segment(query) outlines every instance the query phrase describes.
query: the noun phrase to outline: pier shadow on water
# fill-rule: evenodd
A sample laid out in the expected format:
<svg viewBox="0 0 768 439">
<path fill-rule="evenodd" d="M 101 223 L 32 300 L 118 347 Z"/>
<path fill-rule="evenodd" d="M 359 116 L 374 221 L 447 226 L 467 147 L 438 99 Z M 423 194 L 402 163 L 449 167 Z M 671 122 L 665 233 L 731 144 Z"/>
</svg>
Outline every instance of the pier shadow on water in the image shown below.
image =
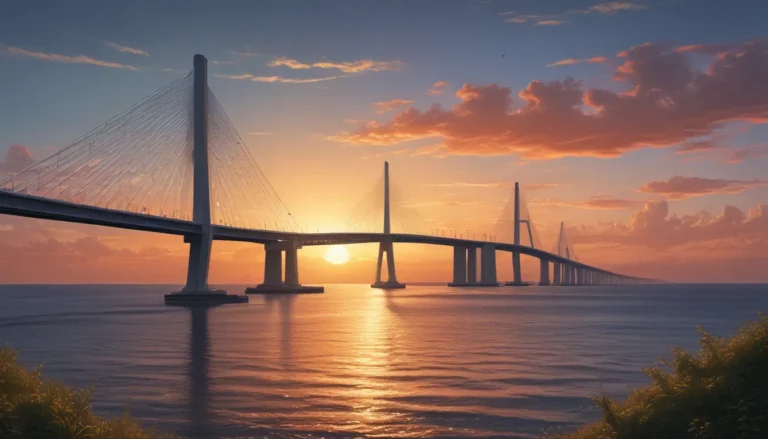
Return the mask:
<svg viewBox="0 0 768 439">
<path fill-rule="evenodd" d="M 201 306 L 189 307 L 190 321 L 190 333 L 188 357 L 188 404 L 189 428 L 188 437 L 194 439 L 204 439 L 214 437 L 214 429 L 210 412 L 211 382 L 209 373 L 210 365 L 210 340 L 208 322 L 209 307 Z"/>
</svg>

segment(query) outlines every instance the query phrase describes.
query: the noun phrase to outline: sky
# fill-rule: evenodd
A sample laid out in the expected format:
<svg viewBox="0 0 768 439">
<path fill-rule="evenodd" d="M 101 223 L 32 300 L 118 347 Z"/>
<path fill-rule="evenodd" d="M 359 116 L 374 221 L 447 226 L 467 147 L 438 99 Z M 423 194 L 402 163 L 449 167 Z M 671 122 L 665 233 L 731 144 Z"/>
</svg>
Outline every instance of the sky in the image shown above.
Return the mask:
<svg viewBox="0 0 768 439">
<path fill-rule="evenodd" d="M 46 157 L 191 69 L 194 53 L 209 58 L 209 84 L 265 174 L 302 229 L 327 231 L 340 229 L 381 177 L 384 161 L 389 161 L 393 182 L 434 233 L 492 233 L 517 180 L 545 249 L 554 248 L 561 221 L 582 261 L 632 275 L 679 281 L 724 282 L 768 282 L 768 63 L 768 3 L 757 0 L 541 1 L 509 0 L 425 1 L 90 1 L 33 1 L 0 3 L 0 170 L 5 176 Z M 187 248 L 180 237 L 0 216 L 1 282 L 76 283 L 183 283 Z M 352 261 L 336 266 L 323 261 L 324 248 L 306 248 L 299 252 L 302 282 L 371 282 L 375 263 L 375 245 L 348 246 Z M 216 242 L 212 259 L 211 283 L 255 283 L 261 281 L 264 255 L 261 245 Z M 402 244 L 395 247 L 399 279 L 406 281 L 449 281 L 451 249 Z M 499 254 L 500 278 L 511 277 L 510 256 Z M 524 277 L 536 279 L 537 261 L 524 259 Z"/>
</svg>

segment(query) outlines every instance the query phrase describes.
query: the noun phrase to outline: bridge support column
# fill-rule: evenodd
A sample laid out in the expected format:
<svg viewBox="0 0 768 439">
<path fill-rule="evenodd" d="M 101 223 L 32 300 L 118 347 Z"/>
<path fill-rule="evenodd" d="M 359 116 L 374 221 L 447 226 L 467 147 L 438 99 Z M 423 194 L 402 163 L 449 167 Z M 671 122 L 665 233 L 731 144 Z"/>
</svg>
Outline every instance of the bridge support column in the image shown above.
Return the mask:
<svg viewBox="0 0 768 439">
<path fill-rule="evenodd" d="M 495 245 L 491 243 L 487 243 L 483 245 L 481 252 L 481 286 L 498 286 L 496 268 Z"/>
<path fill-rule="evenodd" d="M 201 55 L 195 55 L 193 62 L 193 110 L 192 119 L 193 149 L 193 206 L 192 210 L 193 222 L 200 225 L 200 234 L 185 236 L 185 241 L 190 244 L 187 279 L 185 287 L 179 292 L 165 295 L 165 304 L 178 305 L 205 304 L 210 305 L 248 301 L 247 296 L 228 296 L 225 291 L 209 289 L 208 276 L 212 243 L 212 231 L 210 205 L 210 188 L 208 156 L 207 73 L 207 59 Z"/>
<path fill-rule="evenodd" d="M 561 266 L 560 262 L 555 261 L 554 263 L 553 261 L 553 280 L 552 284 L 555 285 L 561 285 Z"/>
<path fill-rule="evenodd" d="M 453 246 L 453 281 L 447 285 L 450 286 L 467 286 L 467 248 L 460 246 Z"/>
<path fill-rule="evenodd" d="M 295 241 L 283 241 L 279 242 L 272 242 L 265 245 L 265 263 L 264 282 L 254 287 L 249 287 L 244 291 L 248 294 L 287 294 L 310 293 L 320 293 L 324 292 L 324 287 L 320 286 L 304 286 L 299 283 L 298 254 L 298 249 L 302 248 L 301 244 Z M 285 270 L 284 277 L 282 268 L 283 262 L 283 251 L 285 254 Z"/>
<path fill-rule="evenodd" d="M 379 250 L 377 260 L 376 281 L 370 286 L 374 288 L 389 289 L 398 289 L 405 288 L 405 284 L 399 283 L 396 277 L 395 263 L 393 249 L 393 242 L 389 239 L 380 242 Z M 388 276 L 387 281 L 382 282 L 381 277 L 382 265 L 385 252 L 387 259 L 387 264 Z"/>
<path fill-rule="evenodd" d="M 472 285 L 477 285 L 477 247 L 469 247 L 467 250 L 467 284 Z"/>
<path fill-rule="evenodd" d="M 275 286 L 283 284 L 282 277 L 283 273 L 282 266 L 282 250 L 278 248 L 276 249 L 270 249 L 270 244 L 266 244 L 265 266 L 264 273 L 264 285 Z"/>
<path fill-rule="evenodd" d="M 549 272 L 549 261 L 544 258 L 540 258 L 540 275 L 539 286 L 545 286 L 550 285 Z"/>
</svg>

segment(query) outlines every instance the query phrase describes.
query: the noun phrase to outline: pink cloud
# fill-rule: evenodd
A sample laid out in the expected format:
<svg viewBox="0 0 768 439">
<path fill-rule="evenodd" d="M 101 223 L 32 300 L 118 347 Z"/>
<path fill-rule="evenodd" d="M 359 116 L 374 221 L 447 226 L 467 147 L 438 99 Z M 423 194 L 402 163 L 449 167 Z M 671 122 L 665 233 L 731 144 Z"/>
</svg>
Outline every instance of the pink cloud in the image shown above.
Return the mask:
<svg viewBox="0 0 768 439">
<path fill-rule="evenodd" d="M 547 198 L 545 199 L 532 199 L 529 204 L 535 204 L 549 206 L 569 207 L 581 209 L 594 210 L 623 210 L 634 209 L 643 203 L 637 200 L 610 198 L 599 196 L 594 196 L 582 201 L 576 202 L 572 202 Z"/>
<path fill-rule="evenodd" d="M 565 22 L 564 20 L 556 19 L 549 19 L 547 20 L 541 20 L 536 22 L 537 27 L 538 26 L 558 26 L 564 24 Z"/>
<path fill-rule="evenodd" d="M 661 148 L 680 144 L 689 139 L 708 135 L 727 122 L 735 120 L 758 122 L 768 119 L 768 82 L 762 79 L 768 77 L 768 39 L 743 43 L 737 49 L 713 60 L 705 71 L 695 71 L 685 53 L 673 50 L 666 44 L 647 44 L 633 47 L 621 54 L 626 59 L 615 71 L 615 80 L 628 86 L 624 93 L 601 89 L 584 89 L 581 82 L 570 78 L 560 81 L 533 81 L 518 94 L 520 101 L 515 103 L 510 89 L 496 84 L 481 85 L 465 84 L 455 94 L 461 101 L 449 110 L 435 103 L 427 110 L 408 108 L 384 124 L 369 124 L 353 132 L 332 136 L 333 140 L 362 144 L 389 145 L 425 138 L 438 138 L 452 154 L 499 155 L 516 153 L 526 158 L 550 158 L 568 156 L 616 157 L 627 151 L 649 147 Z"/>
<path fill-rule="evenodd" d="M 322 61 L 309 64 L 297 60 L 284 57 L 280 57 L 273 60 L 267 64 L 271 67 L 277 67 L 282 66 L 294 69 L 307 69 L 311 68 L 330 69 L 336 69 L 346 73 L 359 73 L 369 71 L 380 71 L 393 70 L 397 71 L 403 69 L 403 63 L 400 61 L 378 61 L 366 59 L 348 62 L 342 62 Z"/>
<path fill-rule="evenodd" d="M 34 161 L 28 148 L 22 145 L 12 144 L 6 151 L 4 160 L 0 164 L 0 172 L 9 174 L 18 172 L 34 163 Z"/>
<path fill-rule="evenodd" d="M 693 197 L 717 194 L 733 194 L 740 193 L 748 189 L 763 188 L 768 187 L 768 180 L 737 180 L 713 179 L 694 177 L 675 176 L 666 181 L 650 181 L 642 186 L 637 190 L 640 192 L 659 195 L 671 200 L 678 200 Z"/>
<path fill-rule="evenodd" d="M 730 163 L 740 163 L 748 159 L 752 159 L 764 157 L 768 157 L 768 143 L 760 143 L 740 148 L 733 152 L 728 161 Z"/>
<path fill-rule="evenodd" d="M 686 142 L 676 149 L 675 154 L 683 154 L 696 153 L 704 151 L 709 151 L 718 148 L 714 141 L 710 139 L 703 140 L 691 141 Z"/>
</svg>

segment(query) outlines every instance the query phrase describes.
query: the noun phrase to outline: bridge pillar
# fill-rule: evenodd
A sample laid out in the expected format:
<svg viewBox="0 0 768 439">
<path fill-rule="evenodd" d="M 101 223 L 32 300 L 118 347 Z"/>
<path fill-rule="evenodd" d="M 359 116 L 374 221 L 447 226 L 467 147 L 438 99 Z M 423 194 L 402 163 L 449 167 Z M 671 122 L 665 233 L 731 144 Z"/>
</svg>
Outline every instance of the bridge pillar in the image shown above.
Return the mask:
<svg viewBox="0 0 768 439">
<path fill-rule="evenodd" d="M 185 236 L 185 241 L 190 244 L 187 278 L 186 286 L 179 292 L 165 295 L 165 304 L 183 305 L 203 303 L 208 304 L 216 304 L 248 301 L 247 296 L 227 296 L 225 291 L 209 289 L 208 280 L 212 242 L 212 230 L 210 204 L 210 192 L 208 140 L 207 88 L 207 59 L 201 55 L 195 55 L 193 62 L 193 110 L 192 115 L 193 155 L 193 202 L 192 217 L 194 223 L 200 225 L 200 234 Z"/>
<path fill-rule="evenodd" d="M 285 294 L 308 293 L 320 293 L 324 292 L 324 287 L 320 286 L 305 286 L 300 284 L 299 279 L 298 256 L 298 250 L 302 247 L 301 243 L 295 240 L 286 241 L 272 242 L 265 244 L 265 259 L 264 282 L 254 287 L 249 287 L 244 291 L 248 294 Z M 283 253 L 285 253 L 285 272 L 283 275 Z"/>
<path fill-rule="evenodd" d="M 399 283 L 396 277 L 395 263 L 393 249 L 393 243 L 391 239 L 386 239 L 380 242 L 377 260 L 377 264 L 375 282 L 370 286 L 374 288 L 389 289 L 396 289 L 405 288 L 405 284 Z M 387 264 L 388 276 L 387 281 L 382 282 L 381 277 L 382 265 L 385 252 L 387 259 Z"/>
<path fill-rule="evenodd" d="M 270 244 L 265 245 L 266 254 L 265 258 L 264 281 L 264 285 L 276 286 L 283 284 L 282 275 L 283 275 L 282 264 L 282 250 L 279 248 L 270 248 Z"/>
<path fill-rule="evenodd" d="M 462 246 L 454 246 L 453 249 L 454 256 L 453 257 L 453 280 L 448 286 L 463 286 L 467 285 L 467 248 Z"/>
<path fill-rule="evenodd" d="M 554 260 L 553 265 L 553 280 L 552 284 L 555 285 L 561 285 L 561 263 Z"/>
<path fill-rule="evenodd" d="M 467 250 L 467 283 L 471 285 L 477 284 L 477 247 L 469 247 Z"/>
<path fill-rule="evenodd" d="M 495 245 L 492 243 L 485 243 L 482 248 L 481 253 L 481 286 L 498 286 L 496 268 Z"/>
<path fill-rule="evenodd" d="M 514 195 L 514 207 L 513 244 L 520 246 L 520 199 L 519 186 L 518 182 L 515 182 Z M 522 285 L 520 254 L 519 252 L 512 252 L 513 278 L 513 282 L 509 285 Z"/>
<path fill-rule="evenodd" d="M 540 258 L 540 277 L 539 286 L 546 286 L 550 284 L 549 275 L 549 261 L 544 258 Z"/>
</svg>

